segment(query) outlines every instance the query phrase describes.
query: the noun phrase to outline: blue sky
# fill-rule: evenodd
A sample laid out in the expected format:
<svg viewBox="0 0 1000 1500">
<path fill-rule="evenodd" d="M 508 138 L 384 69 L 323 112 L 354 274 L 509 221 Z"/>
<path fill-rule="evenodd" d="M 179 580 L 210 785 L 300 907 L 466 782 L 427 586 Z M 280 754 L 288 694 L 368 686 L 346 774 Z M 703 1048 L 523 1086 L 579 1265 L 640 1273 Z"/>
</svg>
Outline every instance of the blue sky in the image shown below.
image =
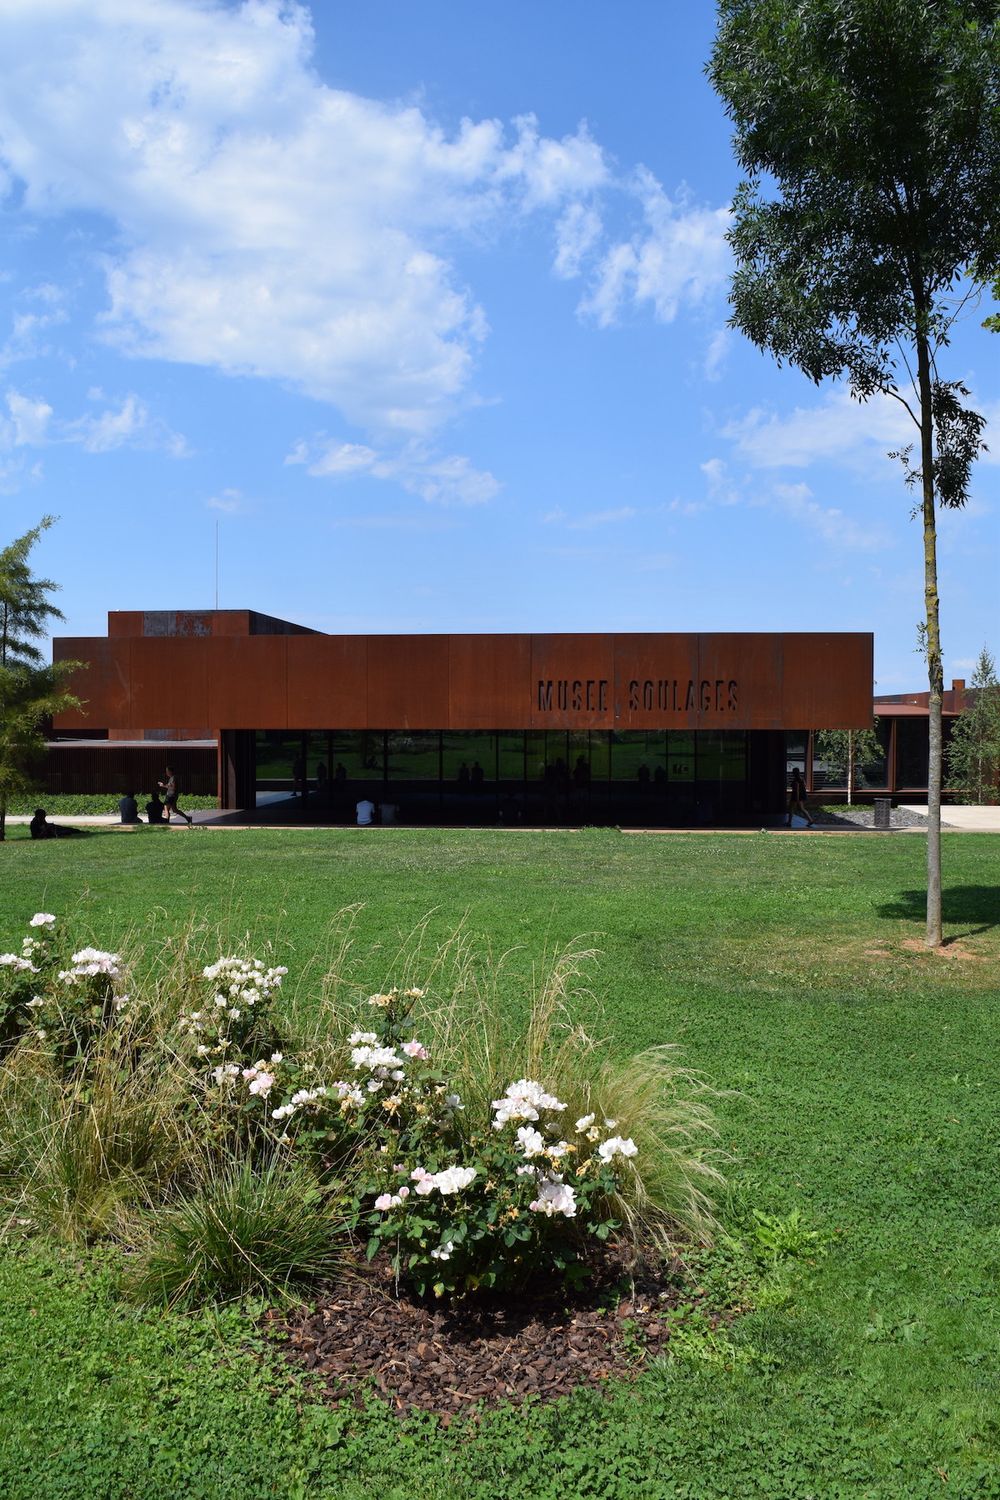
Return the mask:
<svg viewBox="0 0 1000 1500">
<path fill-rule="evenodd" d="M 188 0 L 0 0 L 0 191 L 0 504 L 6 538 L 51 510 L 62 518 L 37 551 L 38 566 L 62 581 L 67 634 L 103 634 L 107 608 L 198 608 L 213 604 L 215 524 L 221 533 L 221 606 L 252 607 L 331 631 L 873 629 L 880 691 L 920 686 L 915 624 L 922 616 L 922 542 L 898 468 L 884 455 L 911 437 L 892 402 L 853 406 L 842 387 L 816 388 L 727 331 L 725 213 L 737 180 L 725 118 L 703 75 L 715 20 L 709 0 L 517 1 L 495 8 L 449 0 L 218 4 Z M 984 642 L 999 649 L 1000 337 L 981 330 L 982 306 L 958 327 L 949 362 L 991 418 L 993 452 L 978 466 L 969 509 L 940 520 L 945 674 L 964 675 Z"/>
</svg>

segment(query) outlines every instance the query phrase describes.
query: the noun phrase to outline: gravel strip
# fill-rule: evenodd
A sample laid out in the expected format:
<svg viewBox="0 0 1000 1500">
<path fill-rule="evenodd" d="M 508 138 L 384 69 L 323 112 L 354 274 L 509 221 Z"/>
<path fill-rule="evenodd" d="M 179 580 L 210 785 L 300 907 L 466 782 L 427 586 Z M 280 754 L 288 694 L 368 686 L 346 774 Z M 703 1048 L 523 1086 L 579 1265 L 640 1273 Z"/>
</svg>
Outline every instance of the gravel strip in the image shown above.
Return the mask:
<svg viewBox="0 0 1000 1500">
<path fill-rule="evenodd" d="M 870 828 L 874 827 L 874 810 L 871 806 L 844 807 L 834 813 L 818 810 L 813 813 L 814 820 L 818 826 L 840 826 L 847 824 L 859 827 Z M 890 828 L 895 829 L 926 829 L 929 821 L 923 816 L 901 807 L 891 809 L 891 819 Z M 942 820 L 942 827 L 951 826 Z"/>
</svg>

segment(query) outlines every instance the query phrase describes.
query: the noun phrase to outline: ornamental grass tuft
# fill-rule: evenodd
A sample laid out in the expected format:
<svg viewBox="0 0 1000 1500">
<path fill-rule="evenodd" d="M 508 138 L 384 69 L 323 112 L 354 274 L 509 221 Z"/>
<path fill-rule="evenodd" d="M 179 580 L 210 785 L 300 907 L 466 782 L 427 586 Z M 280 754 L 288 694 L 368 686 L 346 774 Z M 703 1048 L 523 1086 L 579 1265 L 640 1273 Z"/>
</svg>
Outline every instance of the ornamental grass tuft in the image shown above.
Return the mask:
<svg viewBox="0 0 1000 1500">
<path fill-rule="evenodd" d="M 220 1165 L 208 1162 L 204 1183 L 148 1225 L 148 1238 L 128 1286 L 138 1301 L 186 1307 L 209 1301 L 233 1301 L 254 1294 L 277 1300 L 297 1286 L 332 1277 L 344 1266 L 347 1232 L 344 1216 L 330 1201 L 307 1168 L 274 1157 L 258 1166 L 247 1160 Z"/>
</svg>

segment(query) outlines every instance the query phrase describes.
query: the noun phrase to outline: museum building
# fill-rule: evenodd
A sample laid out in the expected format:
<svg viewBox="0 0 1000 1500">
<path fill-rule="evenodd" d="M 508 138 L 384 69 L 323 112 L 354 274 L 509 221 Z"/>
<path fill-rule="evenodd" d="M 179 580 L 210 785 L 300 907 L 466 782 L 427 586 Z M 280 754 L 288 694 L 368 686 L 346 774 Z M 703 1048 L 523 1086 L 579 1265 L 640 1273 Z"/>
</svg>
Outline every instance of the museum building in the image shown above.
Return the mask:
<svg viewBox="0 0 1000 1500">
<path fill-rule="evenodd" d="M 216 792 L 223 809 L 253 809 L 259 792 L 305 786 L 300 811 L 320 821 L 352 821 L 355 803 L 366 796 L 410 823 L 550 822 L 701 826 L 747 824 L 783 810 L 786 785 L 786 732 L 871 726 L 873 641 L 870 633 L 655 633 L 468 635 L 327 635 L 247 610 L 110 612 L 107 638 L 56 638 L 53 658 L 86 663 L 73 685 L 85 708 L 56 718 L 48 781 L 50 790 L 148 791 L 169 759 L 187 791 Z"/>
</svg>

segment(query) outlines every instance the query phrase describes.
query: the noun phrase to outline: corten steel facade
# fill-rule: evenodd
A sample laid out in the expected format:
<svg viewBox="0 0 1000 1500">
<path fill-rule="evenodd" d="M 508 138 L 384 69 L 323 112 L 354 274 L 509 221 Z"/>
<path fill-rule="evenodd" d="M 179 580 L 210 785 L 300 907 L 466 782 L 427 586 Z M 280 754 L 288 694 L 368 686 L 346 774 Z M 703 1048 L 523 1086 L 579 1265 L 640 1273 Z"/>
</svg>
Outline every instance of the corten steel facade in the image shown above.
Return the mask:
<svg viewBox="0 0 1000 1500">
<path fill-rule="evenodd" d="M 77 658 L 90 664 L 75 688 L 86 701 L 86 714 L 62 714 L 54 725 L 60 735 L 104 730 L 111 740 L 135 740 L 160 735 L 219 738 L 219 795 L 224 806 L 252 806 L 254 737 L 259 732 L 326 735 L 331 756 L 340 732 L 426 736 L 523 733 L 533 755 L 540 733 L 566 734 L 566 747 L 611 745 L 644 732 L 664 735 L 664 756 L 673 733 L 680 755 L 686 742 L 744 746 L 747 813 L 780 808 L 784 784 L 783 731 L 787 728 L 862 728 L 871 723 L 872 637 L 868 634 L 586 634 L 334 636 L 306 632 L 248 611 L 110 615 L 108 638 L 62 638 L 53 643 L 56 659 Z M 524 780 L 542 775 L 526 749 Z M 368 782 L 379 777 L 378 756 L 366 765 Z M 380 774 L 389 775 L 386 751 Z"/>
</svg>

